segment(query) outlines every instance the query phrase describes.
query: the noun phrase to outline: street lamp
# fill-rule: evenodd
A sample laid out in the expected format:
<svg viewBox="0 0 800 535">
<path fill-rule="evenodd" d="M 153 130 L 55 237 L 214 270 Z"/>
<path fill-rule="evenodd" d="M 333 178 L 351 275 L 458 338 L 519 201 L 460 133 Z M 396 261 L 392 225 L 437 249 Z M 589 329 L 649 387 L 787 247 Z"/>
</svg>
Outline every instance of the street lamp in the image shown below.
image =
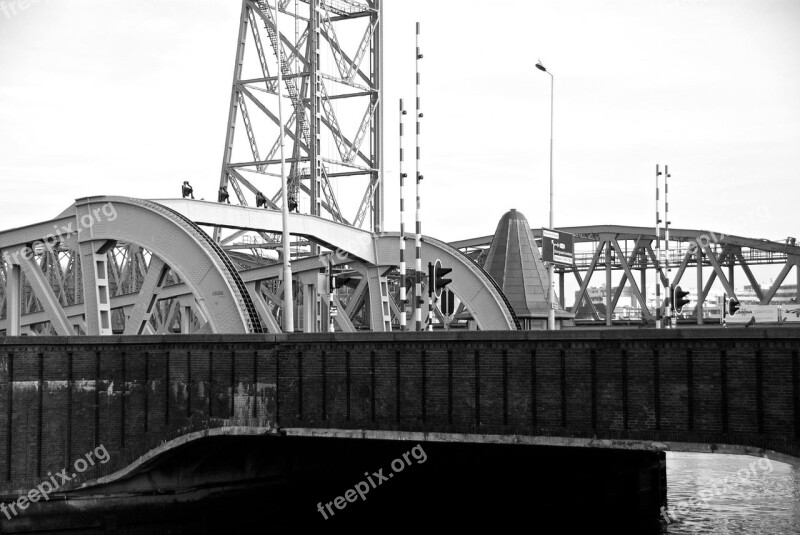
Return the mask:
<svg viewBox="0 0 800 535">
<path fill-rule="evenodd" d="M 549 227 L 554 230 L 553 203 L 553 120 L 554 80 L 553 74 L 544 67 L 539 60 L 535 66 L 540 70 L 551 76 L 551 84 L 550 135 L 550 163 L 549 218 Z M 549 292 L 549 300 L 550 306 L 548 312 L 548 330 L 555 330 L 555 312 L 554 305 L 555 301 L 554 280 L 554 264 L 552 261 L 548 267 L 549 283 L 550 287 Z"/>
</svg>

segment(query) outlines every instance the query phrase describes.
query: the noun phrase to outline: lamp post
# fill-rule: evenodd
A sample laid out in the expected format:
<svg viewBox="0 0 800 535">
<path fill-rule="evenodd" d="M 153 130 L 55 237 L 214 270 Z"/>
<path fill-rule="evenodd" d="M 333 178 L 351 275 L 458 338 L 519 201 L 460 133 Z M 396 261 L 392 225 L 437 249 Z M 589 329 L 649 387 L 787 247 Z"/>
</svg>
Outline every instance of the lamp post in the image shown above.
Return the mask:
<svg viewBox="0 0 800 535">
<path fill-rule="evenodd" d="M 554 90 L 554 75 L 544 67 L 539 60 L 535 66 L 538 69 L 551 76 L 551 81 L 550 136 L 550 158 L 549 199 L 549 227 L 554 230 L 553 197 L 553 112 Z M 554 263 L 551 262 L 548 267 L 549 285 L 548 299 L 550 306 L 548 312 L 548 330 L 555 330 L 555 310 L 554 306 L 555 302 L 554 279 Z"/>
</svg>

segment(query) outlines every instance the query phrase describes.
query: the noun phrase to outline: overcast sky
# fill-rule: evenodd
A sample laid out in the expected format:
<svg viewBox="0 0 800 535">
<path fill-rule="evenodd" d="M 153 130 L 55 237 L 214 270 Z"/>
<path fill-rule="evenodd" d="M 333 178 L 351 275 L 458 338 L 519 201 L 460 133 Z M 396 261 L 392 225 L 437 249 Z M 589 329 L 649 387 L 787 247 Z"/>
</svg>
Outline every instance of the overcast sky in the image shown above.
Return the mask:
<svg viewBox="0 0 800 535">
<path fill-rule="evenodd" d="M 400 96 L 414 104 L 414 21 L 421 21 L 423 59 L 423 233 L 449 240 L 491 234 L 503 213 L 513 207 L 524 213 L 533 227 L 547 225 L 548 198 L 550 77 L 533 67 L 538 58 L 555 74 L 555 226 L 596 224 L 653 225 L 654 167 L 668 163 L 672 174 L 670 219 L 675 227 L 711 229 L 733 234 L 774 239 L 800 234 L 796 224 L 800 173 L 800 3 L 796 0 L 671 0 L 451 1 L 385 0 L 387 225 L 397 227 L 396 109 Z M 39 0 L 0 0 L 0 228 L 14 227 L 54 217 L 77 197 L 107 193 L 150 198 L 177 197 L 181 181 L 189 179 L 200 196 L 213 197 L 218 183 L 240 7 L 239 0 Z"/>
</svg>

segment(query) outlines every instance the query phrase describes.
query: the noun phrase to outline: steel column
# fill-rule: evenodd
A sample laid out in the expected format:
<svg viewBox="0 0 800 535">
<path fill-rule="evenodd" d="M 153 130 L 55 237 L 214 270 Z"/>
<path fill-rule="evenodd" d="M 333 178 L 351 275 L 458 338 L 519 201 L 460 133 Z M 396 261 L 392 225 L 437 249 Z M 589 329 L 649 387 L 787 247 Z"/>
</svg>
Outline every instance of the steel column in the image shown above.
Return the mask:
<svg viewBox="0 0 800 535">
<path fill-rule="evenodd" d="M 702 273 L 703 261 L 703 253 L 702 248 L 698 247 L 696 249 L 696 258 L 697 266 L 696 264 L 697 284 L 697 305 L 696 307 L 697 321 L 698 326 L 703 324 L 703 298 L 702 294 L 703 288 L 703 277 Z"/>
<path fill-rule="evenodd" d="M 613 323 L 612 319 L 613 315 L 612 305 L 611 284 L 611 240 L 606 241 L 605 260 L 605 266 L 606 270 L 605 275 L 606 303 L 606 325 L 610 327 Z"/>
<path fill-rule="evenodd" d="M 21 320 L 22 304 L 21 295 L 22 281 L 21 266 L 17 264 L 11 264 L 10 261 L 7 265 L 6 298 L 7 336 L 19 336 L 21 333 Z"/>
</svg>

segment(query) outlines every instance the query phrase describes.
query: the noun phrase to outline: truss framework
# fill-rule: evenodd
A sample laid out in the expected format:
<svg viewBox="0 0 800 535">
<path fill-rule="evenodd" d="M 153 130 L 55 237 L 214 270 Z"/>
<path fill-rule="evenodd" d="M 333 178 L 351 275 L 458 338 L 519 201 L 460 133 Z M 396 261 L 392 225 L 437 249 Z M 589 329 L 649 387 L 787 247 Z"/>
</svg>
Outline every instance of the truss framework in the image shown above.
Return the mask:
<svg viewBox="0 0 800 535">
<path fill-rule="evenodd" d="M 796 279 L 796 302 L 800 303 L 800 247 L 791 244 L 724 234 L 706 230 L 670 229 L 670 254 L 668 258 L 662 249 L 660 259 L 653 248 L 656 237 L 651 228 L 607 225 L 603 226 L 565 227 L 558 230 L 574 234 L 576 243 L 591 244 L 591 252 L 575 253 L 575 264 L 572 268 L 557 267 L 560 305 L 564 306 L 565 278 L 571 271 L 579 287 L 572 310 L 585 305 L 595 321 L 612 325 L 612 315 L 626 286 L 638 304 L 645 321 L 653 320 L 656 311 L 648 307 L 646 296 L 648 272 L 654 273 L 662 285 L 666 284 L 666 261 L 672 268 L 671 285 L 677 286 L 689 269 L 694 269 L 698 291 L 697 305 L 690 316 L 703 325 L 703 308 L 714 284 L 718 279 L 728 296 L 737 297 L 734 287 L 736 267 L 744 274 L 761 304 L 770 304 L 794 266 Z M 491 244 L 492 235 L 450 243 L 480 263 L 484 260 Z M 600 311 L 588 296 L 590 282 L 597 271 L 605 271 L 605 311 L 613 311 L 607 314 Z M 753 275 L 751 265 L 782 265 L 781 270 L 768 289 L 763 289 Z M 624 272 L 614 290 L 612 286 L 611 273 L 620 270 Z M 537 240 L 541 238 L 541 229 L 531 229 Z M 711 269 L 710 273 L 704 276 L 704 268 Z M 638 283 L 634 274 L 635 270 L 639 272 Z M 664 236 L 663 230 L 660 237 L 663 244 Z"/>
<path fill-rule="evenodd" d="M 243 0 L 220 184 L 233 189 L 231 201 L 246 206 L 261 191 L 268 200 L 268 207 L 275 208 L 281 204 L 280 161 L 276 156 L 280 145 L 278 93 L 284 95 L 284 130 L 287 142 L 288 194 L 302 212 L 361 228 L 368 219 L 369 230 L 383 231 L 382 148 L 382 53 L 381 0 L 279 0 L 276 20 L 275 1 Z M 342 202 L 331 180 L 337 177 L 348 177 L 348 202 Z M 245 78 L 245 61 L 256 56 L 260 74 L 254 77 Z M 257 124 L 271 125 L 271 132 L 259 131 Z M 344 207 L 357 203 L 355 213 L 347 213 Z M 279 68 L 285 87 L 278 88 L 277 78 Z M 356 39 L 339 39 L 342 35 Z"/>
</svg>

